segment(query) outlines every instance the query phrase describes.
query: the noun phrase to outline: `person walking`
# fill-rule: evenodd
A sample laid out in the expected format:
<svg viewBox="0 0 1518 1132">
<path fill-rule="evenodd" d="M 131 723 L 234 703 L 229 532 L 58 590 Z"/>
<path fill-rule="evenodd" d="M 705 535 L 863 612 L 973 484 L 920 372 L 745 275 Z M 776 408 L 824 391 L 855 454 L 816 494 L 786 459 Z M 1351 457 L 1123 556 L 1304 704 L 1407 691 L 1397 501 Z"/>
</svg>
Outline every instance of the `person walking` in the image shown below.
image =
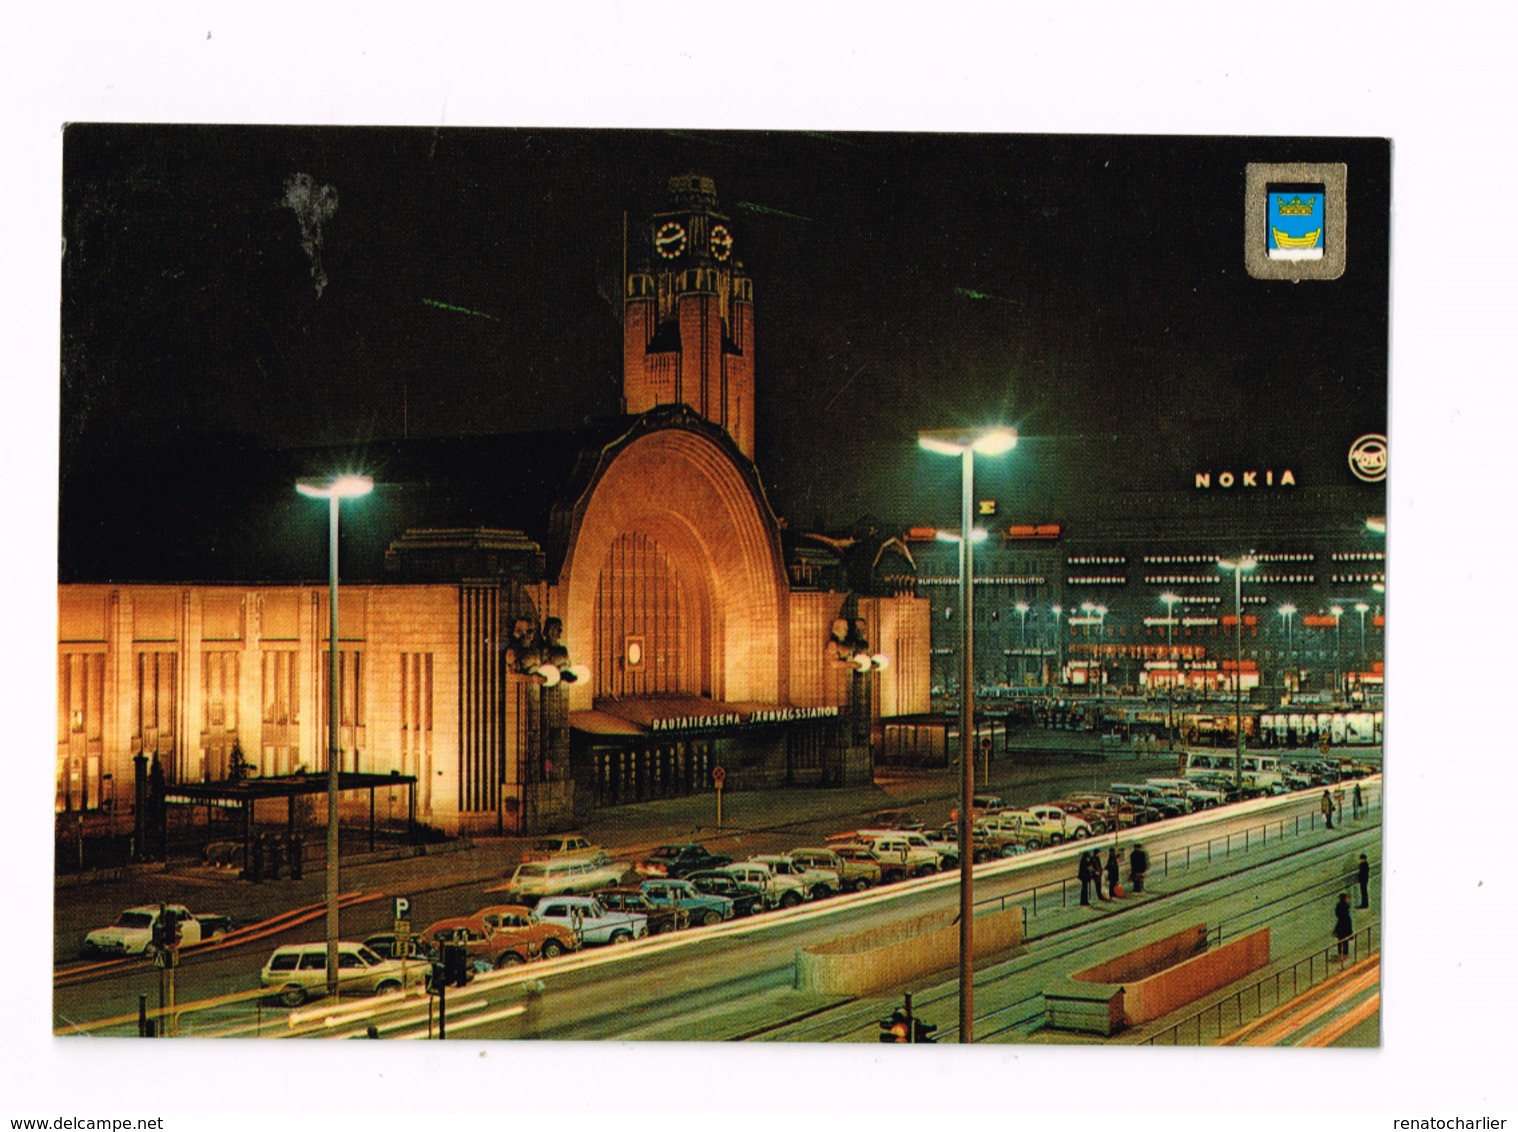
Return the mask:
<svg viewBox="0 0 1518 1132">
<path fill-rule="evenodd" d="M 1105 868 L 1108 892 L 1115 898 L 1118 894 L 1120 879 L 1120 868 L 1116 846 L 1109 847 Z"/>
<path fill-rule="evenodd" d="M 1089 891 L 1091 879 L 1091 867 L 1089 853 L 1083 852 L 1079 858 L 1078 875 L 1081 886 L 1080 904 L 1084 906 L 1090 904 Z"/>
<path fill-rule="evenodd" d="M 1357 781 L 1354 785 L 1352 795 L 1353 816 L 1356 821 L 1364 804 L 1361 784 Z"/>
<path fill-rule="evenodd" d="M 1349 952 L 1349 938 L 1354 934 L 1348 893 L 1340 893 L 1335 909 L 1335 922 L 1332 934 L 1339 940 L 1337 956 L 1341 962 L 1348 958 Z"/>
<path fill-rule="evenodd" d="M 1142 845 L 1135 843 L 1129 855 L 1131 880 L 1133 891 L 1138 894 L 1143 892 L 1144 878 L 1148 868 L 1148 856 Z"/>
<path fill-rule="evenodd" d="M 1099 850 L 1091 850 L 1089 854 L 1091 861 L 1090 868 L 1095 895 L 1099 901 L 1105 901 L 1109 898 L 1103 893 L 1103 869 Z"/>
<path fill-rule="evenodd" d="M 1370 876 L 1370 868 L 1366 854 L 1362 853 L 1359 857 L 1359 861 L 1356 874 L 1356 879 L 1360 889 L 1360 899 L 1359 908 L 1365 909 L 1369 907 L 1368 896 L 1368 887 Z"/>
<path fill-rule="evenodd" d="M 1340 819 L 1341 825 L 1345 799 L 1345 793 L 1344 789 L 1341 785 L 1336 787 L 1334 792 L 1336 816 Z"/>
<path fill-rule="evenodd" d="M 1320 808 L 1324 816 L 1327 829 L 1331 830 L 1334 828 L 1333 821 L 1334 803 L 1329 791 L 1324 789 L 1321 800 Z"/>
</svg>

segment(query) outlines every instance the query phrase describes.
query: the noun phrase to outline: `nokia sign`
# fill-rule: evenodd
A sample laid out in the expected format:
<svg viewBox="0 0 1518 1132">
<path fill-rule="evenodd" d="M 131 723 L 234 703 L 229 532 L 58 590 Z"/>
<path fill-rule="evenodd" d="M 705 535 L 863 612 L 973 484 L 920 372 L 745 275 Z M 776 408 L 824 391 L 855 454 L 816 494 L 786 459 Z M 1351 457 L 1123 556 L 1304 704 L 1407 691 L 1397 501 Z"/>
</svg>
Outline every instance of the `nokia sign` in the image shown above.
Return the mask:
<svg viewBox="0 0 1518 1132">
<path fill-rule="evenodd" d="M 1290 469 L 1280 470 L 1267 469 L 1236 472 L 1229 470 L 1214 473 L 1210 471 L 1194 473 L 1194 485 L 1195 489 L 1211 489 L 1215 483 L 1218 488 L 1229 489 L 1236 487 L 1249 488 L 1295 487 L 1297 482 L 1295 475 Z"/>
</svg>

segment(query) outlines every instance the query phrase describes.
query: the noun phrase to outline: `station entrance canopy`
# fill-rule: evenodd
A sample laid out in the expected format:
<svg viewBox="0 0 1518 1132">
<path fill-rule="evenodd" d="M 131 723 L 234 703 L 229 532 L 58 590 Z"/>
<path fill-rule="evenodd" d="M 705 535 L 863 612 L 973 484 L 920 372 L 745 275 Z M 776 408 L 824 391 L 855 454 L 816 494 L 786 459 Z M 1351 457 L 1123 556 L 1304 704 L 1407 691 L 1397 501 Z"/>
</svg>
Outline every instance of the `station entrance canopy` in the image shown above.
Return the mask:
<svg viewBox="0 0 1518 1132">
<path fill-rule="evenodd" d="M 818 722 L 837 719 L 842 711 L 837 705 L 798 707 L 755 702 L 724 702 L 695 697 L 652 697 L 614 701 L 598 701 L 596 709 L 570 712 L 570 726 L 576 731 L 605 740 L 610 737 L 730 735 L 756 729 Z"/>
</svg>

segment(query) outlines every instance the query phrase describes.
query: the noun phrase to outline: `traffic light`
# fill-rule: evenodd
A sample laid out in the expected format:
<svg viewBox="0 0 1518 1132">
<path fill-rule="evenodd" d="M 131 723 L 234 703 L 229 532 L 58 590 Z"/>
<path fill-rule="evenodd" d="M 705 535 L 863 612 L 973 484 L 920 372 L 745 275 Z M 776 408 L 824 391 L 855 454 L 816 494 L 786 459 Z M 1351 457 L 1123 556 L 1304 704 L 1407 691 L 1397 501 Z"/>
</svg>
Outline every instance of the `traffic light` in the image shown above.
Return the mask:
<svg viewBox="0 0 1518 1132">
<path fill-rule="evenodd" d="M 880 1020 L 878 1024 L 882 1032 L 879 1036 L 878 1041 L 885 1044 L 908 1044 L 910 1031 L 907 1017 L 903 1010 L 897 1008 L 889 1018 Z"/>
<path fill-rule="evenodd" d="M 443 948 L 443 963 L 446 986 L 465 987 L 472 979 L 468 950 L 461 944 L 445 944 Z"/>
<path fill-rule="evenodd" d="M 917 1044 L 936 1044 L 936 1039 L 931 1036 L 937 1029 L 936 1025 L 924 1023 L 920 1020 L 914 1019 L 912 1025 L 912 1043 Z"/>
<path fill-rule="evenodd" d="M 151 929 L 151 938 L 152 946 L 156 949 L 163 950 L 175 947 L 178 941 L 178 924 L 177 913 L 172 909 L 162 908 Z"/>
<path fill-rule="evenodd" d="M 444 963 L 439 959 L 435 959 L 432 963 L 426 982 L 426 989 L 429 994 L 437 994 L 448 985 Z"/>
</svg>

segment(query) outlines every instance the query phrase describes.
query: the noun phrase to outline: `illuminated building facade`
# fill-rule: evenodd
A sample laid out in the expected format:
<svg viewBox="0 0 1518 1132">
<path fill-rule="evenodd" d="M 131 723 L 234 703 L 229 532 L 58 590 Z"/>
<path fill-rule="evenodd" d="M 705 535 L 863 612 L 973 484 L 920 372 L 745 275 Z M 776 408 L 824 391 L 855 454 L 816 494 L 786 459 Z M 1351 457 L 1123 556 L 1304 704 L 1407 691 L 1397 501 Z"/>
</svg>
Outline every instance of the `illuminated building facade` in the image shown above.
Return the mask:
<svg viewBox="0 0 1518 1132">
<path fill-rule="evenodd" d="M 976 549 L 975 670 L 981 695 L 1011 694 L 1015 689 L 1094 691 L 1158 694 L 1167 687 L 1195 694 L 1232 692 L 1235 666 L 1233 578 L 1217 562 L 1250 552 L 1258 564 L 1242 578 L 1243 688 L 1263 704 L 1279 703 L 1283 695 L 1379 699 L 1384 671 L 1385 537 L 1348 518 L 1336 527 L 1307 522 L 1288 513 L 1246 519 L 1237 515 L 1190 522 L 1184 538 L 1155 533 L 1165 525 L 1104 522 L 1101 536 L 1073 531 L 1063 524 L 1009 525 Z M 919 568 L 919 590 L 932 605 L 934 693 L 957 693 L 957 551 L 922 527 L 907 537 Z"/>
<path fill-rule="evenodd" d="M 929 708 L 928 603 L 912 593 L 909 554 L 880 552 L 858 577 L 843 566 L 846 551 L 821 545 L 787 547 L 754 465 L 754 298 L 736 233 L 705 177 L 673 178 L 668 206 L 648 219 L 625 272 L 623 405 L 629 415 L 573 433 L 371 445 L 377 502 L 344 512 L 344 529 L 368 527 L 370 543 L 342 559 L 339 696 L 344 769 L 417 777 L 416 818 L 446 831 L 529 831 L 569 825 L 589 807 L 707 790 L 719 764 L 729 789 L 868 780 L 879 719 Z M 96 811 L 110 794 L 104 784 L 131 782 L 134 755 L 157 755 L 169 784 L 224 780 L 237 755 L 264 778 L 326 769 L 327 587 L 256 564 L 231 566 L 229 580 L 188 582 L 156 577 L 71 581 L 59 587 L 57 810 Z M 262 476 L 265 483 L 293 485 L 309 452 Z M 870 647 L 846 655 L 833 640 L 840 620 Z M 205 544 L 214 544 L 217 507 L 205 504 Z M 272 498 L 249 505 L 280 516 L 293 504 Z"/>
</svg>

